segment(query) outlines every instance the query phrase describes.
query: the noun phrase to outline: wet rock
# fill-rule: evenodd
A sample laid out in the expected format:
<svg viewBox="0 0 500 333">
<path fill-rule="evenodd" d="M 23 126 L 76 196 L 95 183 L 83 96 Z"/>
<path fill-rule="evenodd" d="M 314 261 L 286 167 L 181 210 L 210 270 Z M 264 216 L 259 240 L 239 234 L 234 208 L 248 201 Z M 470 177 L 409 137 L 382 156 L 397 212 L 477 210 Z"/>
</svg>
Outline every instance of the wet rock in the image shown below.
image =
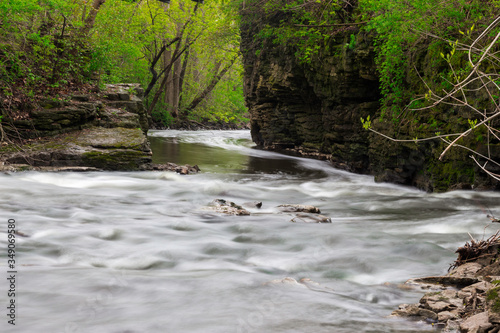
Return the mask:
<svg viewBox="0 0 500 333">
<path fill-rule="evenodd" d="M 281 285 L 296 286 L 305 287 L 304 285 L 299 283 L 298 281 L 293 278 L 289 277 L 286 277 L 282 279 L 277 279 L 264 283 L 264 285 Z"/>
<path fill-rule="evenodd" d="M 399 306 L 399 309 L 392 312 L 392 315 L 398 317 L 412 317 L 419 316 L 419 311 L 420 309 L 418 305 L 414 304 L 403 304 Z"/>
<path fill-rule="evenodd" d="M 215 199 L 207 208 L 210 210 L 229 215 L 236 215 L 240 216 L 245 215 L 250 215 L 250 212 L 246 210 L 242 207 L 238 205 L 233 202 L 224 200 L 225 199 Z"/>
<path fill-rule="evenodd" d="M 260 209 L 261 208 L 263 203 L 259 201 L 254 201 L 252 202 L 247 202 L 243 203 L 244 208 L 245 207 L 252 208 L 256 208 Z"/>
<path fill-rule="evenodd" d="M 433 277 L 428 277 L 413 279 L 411 280 L 415 283 L 428 284 L 432 284 L 446 286 L 451 286 L 455 287 L 460 288 L 471 285 L 479 281 L 476 277 L 447 276 L 431 276 Z"/>
<path fill-rule="evenodd" d="M 330 218 L 322 215 L 309 213 L 300 213 L 295 215 L 295 217 L 291 219 L 291 222 L 316 223 L 332 223 Z"/>
<path fill-rule="evenodd" d="M 321 284 L 314 281 L 309 278 L 303 278 L 298 281 L 295 279 L 290 277 L 286 277 L 282 279 L 277 279 L 264 283 L 264 285 L 281 285 L 301 287 L 301 288 L 305 287 L 313 291 L 332 293 L 334 293 L 334 290 L 330 288 L 322 286 Z"/>
<path fill-rule="evenodd" d="M 184 175 L 193 174 L 197 173 L 201 171 L 199 167 L 196 165 L 192 166 L 187 164 L 182 166 L 180 166 L 174 163 L 166 163 L 164 164 L 153 164 L 144 166 L 143 170 L 160 171 L 173 171 Z"/>
<path fill-rule="evenodd" d="M 278 208 L 283 212 L 303 212 L 308 213 L 319 214 L 321 213 L 320 209 L 314 206 L 309 205 L 291 204 L 286 204 L 282 205 L 279 205 Z"/>
<path fill-rule="evenodd" d="M 182 166 L 178 166 L 175 170 L 176 172 L 180 174 L 185 175 L 196 173 L 198 173 L 200 170 L 198 166 L 197 165 L 193 166 L 186 165 Z"/>
</svg>

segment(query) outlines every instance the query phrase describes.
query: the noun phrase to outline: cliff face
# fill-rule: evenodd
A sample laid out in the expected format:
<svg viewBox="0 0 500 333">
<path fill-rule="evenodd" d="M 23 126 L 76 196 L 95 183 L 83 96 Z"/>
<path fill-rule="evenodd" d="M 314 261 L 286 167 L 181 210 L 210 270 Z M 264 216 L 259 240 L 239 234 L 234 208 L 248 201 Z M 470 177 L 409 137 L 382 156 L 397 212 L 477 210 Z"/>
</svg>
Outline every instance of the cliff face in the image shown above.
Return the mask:
<svg viewBox="0 0 500 333">
<path fill-rule="evenodd" d="M 137 84 L 122 84 L 120 85 L 108 85 L 101 97 L 96 94 L 72 96 L 63 101 L 57 100 L 46 100 L 38 110 L 31 110 L 29 119 L 12 119 L 8 122 L 32 140 L 25 140 L 24 144 L 12 144 L 0 148 L 0 169 L 5 171 L 28 170 L 139 170 L 151 168 L 152 155 L 146 135 L 148 128 L 148 121 L 142 100 L 142 88 Z"/>
<path fill-rule="evenodd" d="M 374 59 L 376 55 L 372 36 L 355 26 L 346 28 L 330 39 L 311 60 L 309 64 L 302 64 L 295 55 L 294 45 L 276 44 L 270 39 L 258 38 L 262 26 L 278 24 L 278 18 L 260 17 L 243 12 L 242 39 L 241 45 L 245 70 L 245 95 L 251 118 L 251 131 L 254 142 L 264 149 L 285 151 L 303 156 L 329 159 L 335 167 L 354 172 L 375 175 L 376 180 L 411 185 L 429 191 L 442 191 L 458 188 L 495 188 L 499 185 L 479 170 L 468 156 L 468 152 L 453 148 L 443 162 L 437 160 L 444 147 L 443 143 L 431 141 L 426 143 L 395 143 L 363 129 L 360 119 L 370 116 L 374 128 L 385 133 L 397 133 L 399 137 L 421 138 L 429 135 L 433 129 L 423 126 L 414 126 L 411 122 L 396 129 L 390 119 L 381 120 L 379 80 Z M 437 112 L 422 115 L 422 119 L 437 119 L 447 124 L 447 130 L 453 131 L 463 129 L 463 120 L 468 118 L 459 109 L 451 119 Z M 432 76 L 432 69 L 426 67 L 426 53 L 420 55 L 418 65 L 428 75 Z M 496 156 L 500 156 L 499 147 L 492 147 L 497 150 Z M 355 35 L 355 44 L 351 41 Z"/>
<path fill-rule="evenodd" d="M 329 52 L 321 52 L 315 61 L 306 66 L 299 64 L 295 57 L 293 47 L 285 45 L 276 46 L 269 42 L 261 47 L 255 42 L 254 37 L 258 32 L 255 25 L 246 25 L 242 31 L 242 47 L 244 54 L 246 102 L 251 114 L 251 130 L 253 140 L 259 145 L 268 149 L 287 149 L 306 156 L 330 156 L 333 164 L 341 168 L 357 172 L 365 172 L 369 169 L 368 144 L 368 132 L 362 130 L 361 117 L 374 116 L 379 105 L 378 79 L 375 74 L 373 47 L 368 36 L 359 35 L 355 50 L 345 46 L 344 35 L 332 41 Z"/>
</svg>

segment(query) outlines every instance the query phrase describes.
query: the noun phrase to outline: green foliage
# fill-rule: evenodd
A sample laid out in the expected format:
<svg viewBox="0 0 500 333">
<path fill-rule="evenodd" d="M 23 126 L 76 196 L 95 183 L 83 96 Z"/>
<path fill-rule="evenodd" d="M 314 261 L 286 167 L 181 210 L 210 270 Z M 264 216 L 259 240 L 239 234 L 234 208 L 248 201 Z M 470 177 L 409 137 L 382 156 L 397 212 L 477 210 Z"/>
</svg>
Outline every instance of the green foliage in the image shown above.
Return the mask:
<svg viewBox="0 0 500 333">
<path fill-rule="evenodd" d="M 366 29 L 377 33 L 376 38 L 377 64 L 379 68 L 384 111 L 397 119 L 401 114 L 404 107 L 418 91 L 410 91 L 410 83 L 408 78 L 413 69 L 408 69 L 407 65 L 421 49 L 418 47 L 425 41 L 429 50 L 438 49 L 441 60 L 449 63 L 454 61 L 459 62 L 461 57 L 456 58 L 457 46 L 460 38 L 470 39 L 475 34 L 474 23 L 481 24 L 486 19 L 492 16 L 493 6 L 485 5 L 484 1 L 478 0 L 469 1 L 463 0 L 454 0 L 442 2 L 438 6 L 433 2 L 422 0 L 399 1 L 387 0 L 361 0 L 360 5 L 365 18 L 368 22 Z M 454 78 L 449 67 L 443 66 L 443 62 L 433 59 L 433 63 L 427 65 L 435 68 L 445 79 Z M 442 40 L 451 40 L 456 42 L 447 45 Z M 439 74 L 434 72 L 434 76 L 438 78 Z M 440 36 L 433 39 L 429 36 Z M 444 80 L 441 84 L 451 81 Z M 451 87 L 443 86 L 444 90 Z"/>
<path fill-rule="evenodd" d="M 366 131 L 367 130 L 371 128 L 372 124 L 371 125 L 370 115 L 368 115 L 366 119 L 366 120 L 363 118 L 360 119 L 363 127 Z"/>
<path fill-rule="evenodd" d="M 179 61 L 188 60 L 181 98 L 185 106 L 210 83 L 216 73 L 210 72 L 217 63 L 225 67 L 239 50 L 239 21 L 238 10 L 243 0 L 211 0 L 199 5 L 191 0 L 176 0 L 167 5 L 159 1 L 108 0 L 100 7 L 93 26 L 89 33 L 82 33 L 85 21 L 91 11 L 92 1 L 42 0 L 9 0 L 0 2 L 0 95 L 11 98 L 21 95 L 28 98 L 53 94 L 61 90 L 72 90 L 88 83 L 103 85 L 107 83 L 140 82 L 145 88 L 151 80 L 152 72 L 149 67 L 152 59 L 164 43 L 171 41 L 179 34 L 182 27 L 186 27 L 181 44 L 185 45 L 188 40 L 197 40 L 190 48 L 190 54 L 187 60 L 184 55 Z M 199 107 L 199 112 L 224 114 L 230 120 L 234 113 L 244 113 L 242 85 L 242 65 L 239 59 L 234 66 L 234 70 L 228 72 L 220 83 L 226 89 L 215 89 Z M 166 126 L 173 121 L 166 111 L 167 105 L 161 103 L 153 112 L 153 117 Z M 153 69 L 159 73 L 164 69 L 161 59 Z M 174 51 L 178 44 L 174 42 L 169 51 Z"/>
<path fill-rule="evenodd" d="M 348 49 L 353 50 L 355 48 L 356 42 L 356 36 L 353 34 L 350 35 L 350 40 L 348 44 L 346 44 L 346 45 Z"/>
<path fill-rule="evenodd" d="M 471 129 L 475 128 L 477 124 L 477 119 L 471 120 L 472 119 L 468 119 L 468 122 Z"/>
<path fill-rule="evenodd" d="M 163 43 L 171 41 L 181 33 L 181 29 L 185 26 L 180 45 L 185 45 L 188 40 L 195 41 L 181 57 L 178 63 L 186 65 L 180 95 L 179 109 L 182 110 L 207 87 L 217 73 L 218 65 L 222 68 L 227 65 L 239 50 L 239 18 L 237 12 L 240 1 L 208 1 L 194 10 L 195 2 L 186 0 L 172 1 L 169 7 L 157 1 L 138 4 L 124 2 L 120 0 L 108 0 L 96 23 L 96 32 L 94 36 L 96 45 L 94 57 L 96 66 L 100 66 L 101 78 L 105 83 L 126 82 L 139 82 L 146 88 L 151 79 L 151 63 Z M 240 108 L 243 100 L 243 89 L 218 89 L 219 86 L 227 86 L 227 82 L 242 87 L 242 67 L 239 58 L 233 66 L 234 70 L 229 71 L 216 86 L 214 90 L 197 107 L 189 117 L 199 119 L 201 114 L 207 115 L 206 119 L 212 118 L 211 114 L 227 114 L 229 119 Z M 166 115 L 173 107 L 163 102 L 152 110 L 153 118 L 164 126 L 170 126 L 175 119 Z M 162 72 L 164 64 L 161 59 L 153 68 L 158 73 Z M 160 83 L 158 83 L 147 99 L 147 103 L 151 103 Z M 172 67 L 170 78 L 181 74 Z M 172 53 L 179 44 L 175 43 L 167 50 Z M 115 43 L 118 35 L 121 43 Z"/>
<path fill-rule="evenodd" d="M 165 104 L 161 102 L 156 105 L 156 107 L 152 110 L 151 115 L 155 123 L 167 128 L 171 126 L 174 122 L 175 120 L 172 116 L 168 110 L 168 105 L 165 105 Z"/>
<path fill-rule="evenodd" d="M 29 97 L 42 93 L 48 93 L 53 89 L 69 83 L 80 83 L 86 81 L 89 75 L 87 64 L 89 60 L 86 41 L 77 32 L 80 25 L 76 18 L 79 13 L 79 6 L 72 2 L 60 0 L 47 0 L 43 1 L 27 0 L 12 0 L 7 2 L 2 2 L 0 13 L 2 20 L 0 27 L 0 84 L 3 91 L 19 90 Z"/>
<path fill-rule="evenodd" d="M 278 1 L 266 1 L 263 6 L 265 15 L 273 18 L 269 21 L 276 22 L 272 25 L 267 25 L 262 29 L 257 37 L 264 40 L 269 39 L 276 45 L 280 45 L 284 44 L 293 46 L 295 50 L 295 55 L 299 62 L 306 64 L 311 62 L 314 56 L 317 55 L 324 46 L 326 41 L 337 33 L 335 29 L 325 29 L 324 26 L 329 24 L 343 22 L 349 15 L 346 7 L 353 7 L 346 2 L 337 0 L 327 1 L 295 0 L 280 0 Z M 352 35 L 348 47 L 352 48 L 355 44 L 355 36 Z M 261 6 L 260 2 L 254 0 L 256 6 Z"/>
</svg>

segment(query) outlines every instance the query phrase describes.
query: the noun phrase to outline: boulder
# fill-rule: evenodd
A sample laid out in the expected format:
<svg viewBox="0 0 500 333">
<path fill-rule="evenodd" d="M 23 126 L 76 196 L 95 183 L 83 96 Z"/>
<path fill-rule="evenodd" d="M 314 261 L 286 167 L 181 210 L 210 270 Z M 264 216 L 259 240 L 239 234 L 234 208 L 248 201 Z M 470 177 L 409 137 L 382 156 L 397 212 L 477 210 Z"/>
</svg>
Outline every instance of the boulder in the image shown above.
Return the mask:
<svg viewBox="0 0 500 333">
<path fill-rule="evenodd" d="M 211 204 L 207 207 L 206 208 L 213 211 L 229 215 L 235 215 L 239 216 L 246 215 L 250 215 L 250 212 L 238 205 L 233 202 L 224 200 L 225 199 L 215 199 L 215 200 L 211 202 Z"/>
<path fill-rule="evenodd" d="M 293 204 L 284 204 L 278 206 L 278 209 L 283 212 L 303 212 L 308 213 L 319 214 L 321 213 L 320 209 L 314 206 L 309 205 Z"/>
<path fill-rule="evenodd" d="M 472 316 L 468 318 L 460 324 L 460 330 L 463 332 L 470 332 L 470 333 L 474 332 L 476 333 L 487 332 L 487 330 L 493 326 L 489 321 L 488 312 L 485 311 L 478 314 Z"/>
</svg>

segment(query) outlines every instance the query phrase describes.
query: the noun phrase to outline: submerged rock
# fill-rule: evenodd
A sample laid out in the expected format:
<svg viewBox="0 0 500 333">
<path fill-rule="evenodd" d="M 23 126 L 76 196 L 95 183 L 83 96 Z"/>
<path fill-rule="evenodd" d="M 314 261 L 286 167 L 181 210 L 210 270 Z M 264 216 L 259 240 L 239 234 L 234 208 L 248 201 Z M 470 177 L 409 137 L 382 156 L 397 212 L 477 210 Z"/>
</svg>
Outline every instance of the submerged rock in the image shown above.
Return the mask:
<svg viewBox="0 0 500 333">
<path fill-rule="evenodd" d="M 330 218 L 323 215 L 308 213 L 297 213 L 294 218 L 291 219 L 291 222 L 295 222 L 314 223 L 331 223 L 331 219 Z"/>
<path fill-rule="evenodd" d="M 254 201 L 252 202 L 247 202 L 243 203 L 244 208 L 245 207 L 252 208 L 256 208 L 260 209 L 261 208 L 263 203 L 260 201 Z"/>
<path fill-rule="evenodd" d="M 291 204 L 282 204 L 284 205 L 279 205 L 278 208 L 283 212 L 301 212 L 319 214 L 321 213 L 320 209 L 314 206 L 309 205 Z"/>
<path fill-rule="evenodd" d="M 329 217 L 319 214 L 321 213 L 320 209 L 316 207 L 311 205 L 291 204 L 284 204 L 278 206 L 279 211 L 283 213 L 294 213 L 291 222 L 316 223 L 331 223 L 331 219 Z"/>
<path fill-rule="evenodd" d="M 189 165 L 184 165 L 180 166 L 174 163 L 167 163 L 163 164 L 153 164 L 150 166 L 146 166 L 145 168 L 146 170 L 163 171 L 174 171 L 180 174 L 184 175 L 193 174 L 197 173 L 201 171 L 199 167 L 196 165 L 193 166 Z"/>
<path fill-rule="evenodd" d="M 287 215 L 293 216 L 290 222 L 315 223 L 331 223 L 331 219 L 329 217 L 319 214 L 320 210 L 316 207 L 312 206 L 287 204 L 278 206 L 278 213 L 292 213 Z M 213 200 L 210 205 L 204 208 L 210 210 L 221 213 L 231 215 L 251 215 L 251 212 L 233 202 L 222 199 Z M 262 206 L 262 202 L 247 202 L 242 205 L 250 209 L 260 209 Z M 271 211 L 269 212 L 260 212 L 257 214 L 275 214 L 277 211 Z"/>
</svg>

